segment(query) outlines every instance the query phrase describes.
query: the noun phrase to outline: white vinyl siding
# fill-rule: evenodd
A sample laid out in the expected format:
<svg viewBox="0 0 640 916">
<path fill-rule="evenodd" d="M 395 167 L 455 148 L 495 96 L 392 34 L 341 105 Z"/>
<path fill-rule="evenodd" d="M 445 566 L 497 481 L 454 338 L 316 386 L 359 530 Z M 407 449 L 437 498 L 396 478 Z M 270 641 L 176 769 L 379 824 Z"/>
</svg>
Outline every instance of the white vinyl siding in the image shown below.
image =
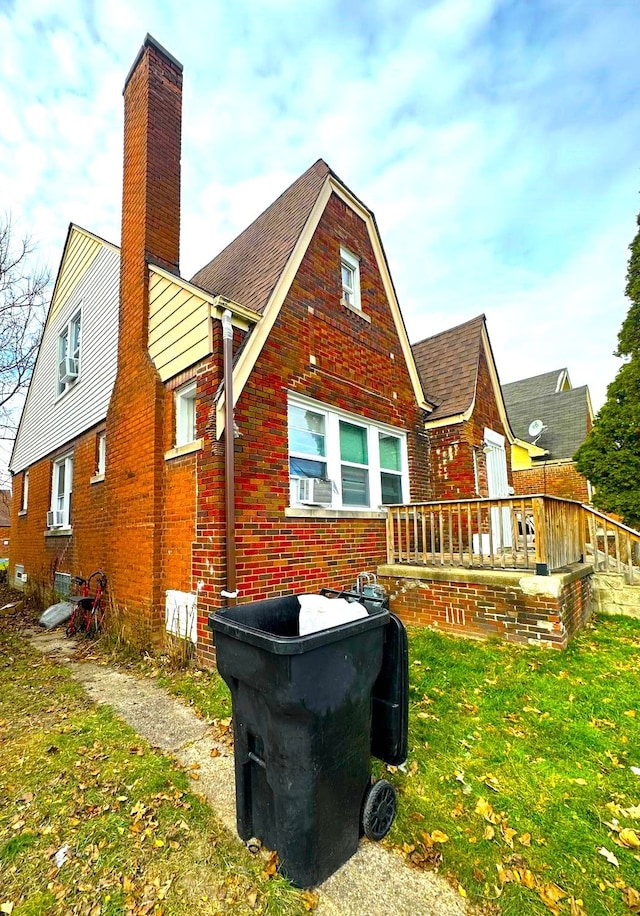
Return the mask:
<svg viewBox="0 0 640 916">
<path fill-rule="evenodd" d="M 70 244 L 64 259 L 23 413 L 11 463 L 13 472 L 21 471 L 105 420 L 117 369 L 119 265 L 119 251 L 105 243 L 95 258 L 82 260 L 82 248 Z M 82 371 L 75 384 L 59 397 L 56 382 L 59 371 L 59 337 L 79 310 L 82 305 Z M 81 259 L 85 272 L 78 278 L 76 259 Z M 61 305 L 57 302 L 59 289 L 65 290 L 65 300 Z M 68 271 L 74 277 L 74 283 L 64 283 Z"/>
<path fill-rule="evenodd" d="M 209 302 L 154 271 L 150 268 L 149 285 L 149 329 L 148 346 L 150 357 L 164 382 L 205 357 L 211 352 L 210 323 L 211 306 Z"/>
</svg>

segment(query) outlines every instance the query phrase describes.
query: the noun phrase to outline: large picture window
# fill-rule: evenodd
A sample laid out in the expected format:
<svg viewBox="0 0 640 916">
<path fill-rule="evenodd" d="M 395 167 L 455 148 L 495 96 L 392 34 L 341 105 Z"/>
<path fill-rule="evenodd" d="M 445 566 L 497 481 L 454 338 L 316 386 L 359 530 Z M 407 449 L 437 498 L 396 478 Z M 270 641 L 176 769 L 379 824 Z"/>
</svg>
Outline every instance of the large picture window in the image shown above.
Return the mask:
<svg viewBox="0 0 640 916">
<path fill-rule="evenodd" d="M 311 402 L 307 403 L 291 398 L 289 404 L 289 464 L 291 487 L 291 506 L 316 505 L 350 509 L 377 509 L 382 505 L 403 502 L 408 489 L 406 434 Z"/>
</svg>

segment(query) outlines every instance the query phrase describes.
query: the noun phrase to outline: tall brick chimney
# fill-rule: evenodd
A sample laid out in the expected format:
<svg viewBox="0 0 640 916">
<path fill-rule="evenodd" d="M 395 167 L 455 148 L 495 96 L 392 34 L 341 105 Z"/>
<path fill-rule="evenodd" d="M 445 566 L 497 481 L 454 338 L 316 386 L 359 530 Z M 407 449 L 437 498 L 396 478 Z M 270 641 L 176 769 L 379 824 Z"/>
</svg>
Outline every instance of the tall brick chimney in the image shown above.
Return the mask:
<svg viewBox="0 0 640 916">
<path fill-rule="evenodd" d="M 178 274 L 179 262 L 182 66 L 148 34 L 124 84 L 124 163 L 121 250 L 118 369 L 107 418 L 107 454 L 105 482 L 107 500 L 109 592 L 123 618 L 124 629 L 141 642 L 158 643 L 163 631 L 164 616 L 161 578 L 164 456 L 163 441 L 165 390 L 148 354 L 148 326 L 149 306 L 148 265 L 150 261 Z"/>
</svg>

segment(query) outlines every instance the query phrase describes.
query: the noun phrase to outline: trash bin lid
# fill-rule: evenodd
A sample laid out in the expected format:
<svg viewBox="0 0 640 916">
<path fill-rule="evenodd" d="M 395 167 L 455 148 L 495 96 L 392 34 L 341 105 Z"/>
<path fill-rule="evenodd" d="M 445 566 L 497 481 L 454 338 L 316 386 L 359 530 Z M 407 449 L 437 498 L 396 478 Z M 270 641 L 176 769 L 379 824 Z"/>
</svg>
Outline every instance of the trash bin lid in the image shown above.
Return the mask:
<svg viewBox="0 0 640 916">
<path fill-rule="evenodd" d="M 297 629 L 300 606 L 297 596 L 290 595 L 217 610 L 208 617 L 208 625 L 214 635 L 219 633 L 278 655 L 298 655 L 328 644 L 349 638 L 363 632 L 387 625 L 390 612 L 381 606 L 374 606 L 365 601 L 369 616 L 300 637 Z"/>
</svg>

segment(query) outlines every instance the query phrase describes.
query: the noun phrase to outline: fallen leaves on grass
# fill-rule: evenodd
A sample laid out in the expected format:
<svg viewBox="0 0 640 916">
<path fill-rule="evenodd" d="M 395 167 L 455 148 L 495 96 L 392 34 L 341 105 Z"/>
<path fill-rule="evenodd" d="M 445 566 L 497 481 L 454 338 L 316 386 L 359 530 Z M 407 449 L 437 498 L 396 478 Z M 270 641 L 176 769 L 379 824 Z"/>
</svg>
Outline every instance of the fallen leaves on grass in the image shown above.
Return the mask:
<svg viewBox="0 0 640 916">
<path fill-rule="evenodd" d="M 605 858 L 608 862 L 616 867 L 619 867 L 619 862 L 615 855 L 603 846 L 597 850 L 599 854 Z"/>
<path fill-rule="evenodd" d="M 640 914 L 640 893 L 630 886 L 626 886 L 622 892 L 624 901 L 629 910 L 634 914 Z"/>
</svg>

